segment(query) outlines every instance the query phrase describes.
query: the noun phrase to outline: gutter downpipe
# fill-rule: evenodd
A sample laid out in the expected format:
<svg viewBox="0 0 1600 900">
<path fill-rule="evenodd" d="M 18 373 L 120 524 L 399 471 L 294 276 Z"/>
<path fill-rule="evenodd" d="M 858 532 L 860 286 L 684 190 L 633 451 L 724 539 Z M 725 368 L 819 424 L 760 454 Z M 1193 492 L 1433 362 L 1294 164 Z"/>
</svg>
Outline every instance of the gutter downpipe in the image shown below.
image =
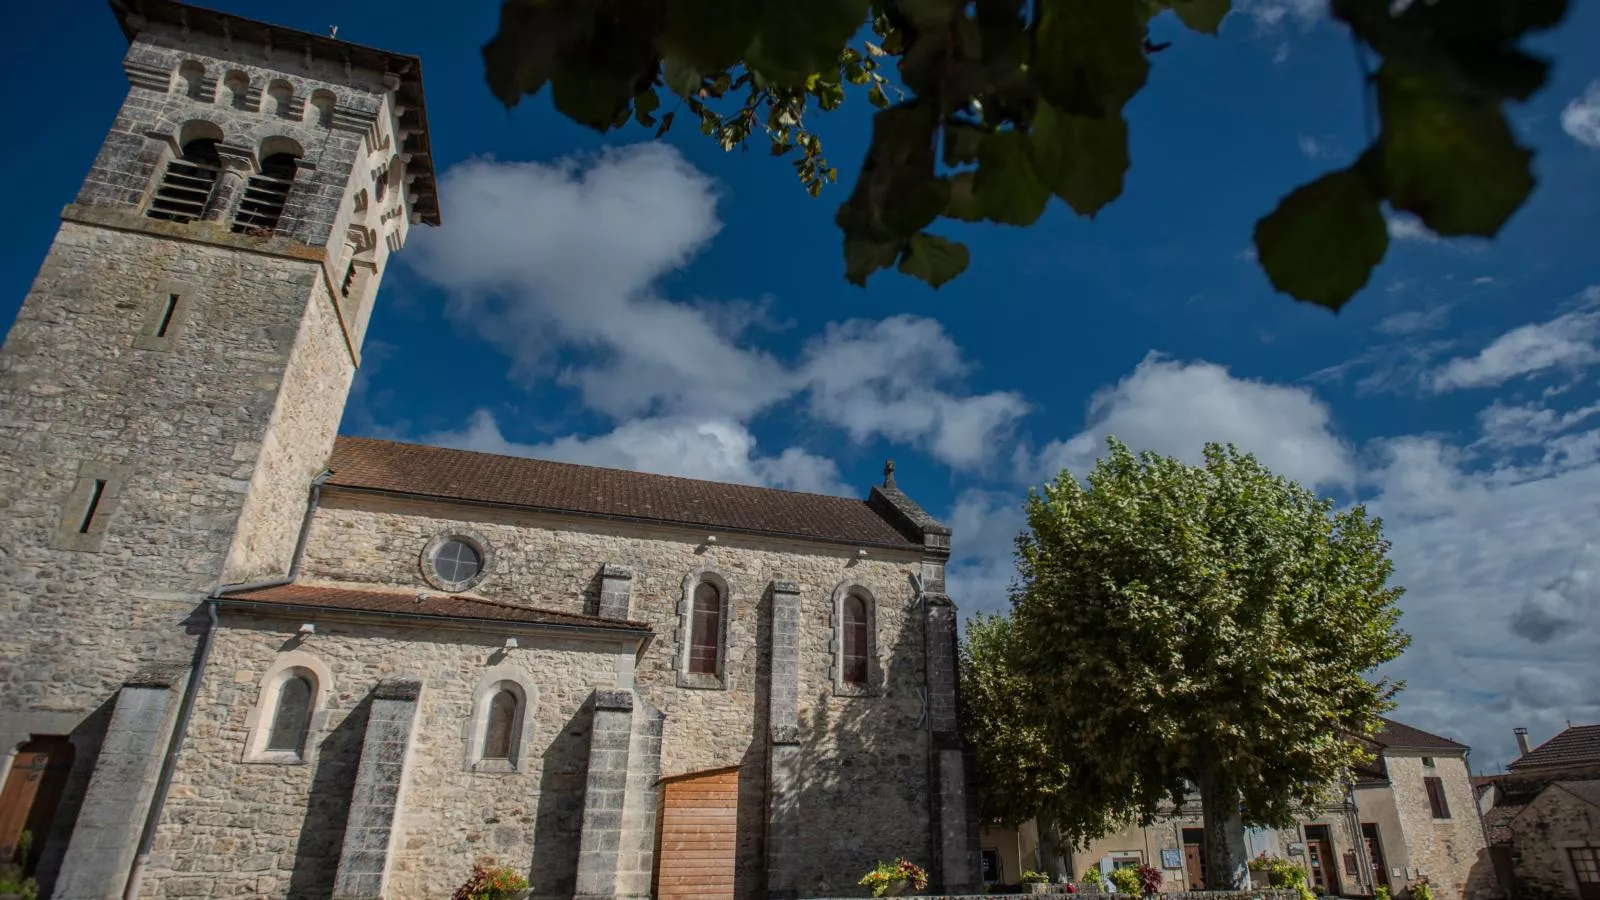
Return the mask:
<svg viewBox="0 0 1600 900">
<path fill-rule="evenodd" d="M 136 900 L 171 783 L 199 690 L 205 674 L 218 625 L 217 599 L 225 593 L 286 585 L 293 582 L 300 574 L 310 526 L 319 503 L 321 488 L 334 473 L 325 469 L 311 481 L 309 502 L 299 532 L 288 576 L 280 578 L 219 586 L 211 592 L 206 601 L 207 626 L 200 638 L 191 674 L 186 686 L 175 725 L 141 833 L 140 843 L 123 894 L 124 900 Z"/>
</svg>

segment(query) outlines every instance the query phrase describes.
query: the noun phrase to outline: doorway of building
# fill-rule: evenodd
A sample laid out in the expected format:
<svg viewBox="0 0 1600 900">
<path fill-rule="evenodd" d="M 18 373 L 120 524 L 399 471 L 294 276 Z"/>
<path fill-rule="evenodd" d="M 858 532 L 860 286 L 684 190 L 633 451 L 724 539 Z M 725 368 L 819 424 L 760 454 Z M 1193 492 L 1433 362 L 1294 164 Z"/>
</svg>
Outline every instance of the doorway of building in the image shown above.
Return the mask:
<svg viewBox="0 0 1600 900">
<path fill-rule="evenodd" d="M 1375 886 L 1389 886 L 1389 879 L 1386 862 L 1383 853 L 1377 824 L 1365 823 L 1361 827 L 1364 841 L 1371 865 Z"/>
<path fill-rule="evenodd" d="M 710 900 L 730 900 L 734 898 L 739 767 L 730 767 L 663 779 L 658 835 L 656 893 L 657 900 L 690 900 L 695 897 Z"/>
<path fill-rule="evenodd" d="M 1320 894 L 1338 895 L 1339 891 L 1339 883 L 1336 859 L 1334 855 L 1328 826 L 1324 825 L 1305 826 L 1307 859 L 1312 890 Z"/>
<path fill-rule="evenodd" d="M 1182 830 L 1184 857 L 1184 868 L 1189 890 L 1205 890 L 1204 830 L 1197 828 L 1186 828 Z"/>
<path fill-rule="evenodd" d="M 25 878 L 34 874 L 70 772 L 73 760 L 73 748 L 65 737 L 35 737 L 18 750 L 4 785 L 0 789 L 0 866 L 19 865 Z"/>
</svg>

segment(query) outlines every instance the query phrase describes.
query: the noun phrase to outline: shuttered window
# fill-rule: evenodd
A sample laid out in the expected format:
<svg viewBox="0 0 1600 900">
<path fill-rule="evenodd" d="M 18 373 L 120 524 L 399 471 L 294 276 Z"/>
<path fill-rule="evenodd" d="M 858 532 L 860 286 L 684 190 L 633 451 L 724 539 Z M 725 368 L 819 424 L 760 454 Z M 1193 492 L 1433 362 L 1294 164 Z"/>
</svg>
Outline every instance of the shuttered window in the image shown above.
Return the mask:
<svg viewBox="0 0 1600 900">
<path fill-rule="evenodd" d="M 1425 776 L 1424 781 L 1429 800 L 1433 818 L 1440 819 L 1447 819 L 1451 817 L 1446 798 L 1441 777 Z"/>
<path fill-rule="evenodd" d="M 718 646 L 721 632 L 721 598 L 715 586 L 706 582 L 702 582 L 695 587 L 691 629 L 690 651 L 688 672 L 692 674 L 717 675 Z"/>
<path fill-rule="evenodd" d="M 147 216 L 182 223 L 192 222 L 201 218 L 216 183 L 220 164 L 216 139 L 193 139 L 183 146 L 180 156 L 169 162 L 147 210 Z"/>
<path fill-rule="evenodd" d="M 239 202 L 232 230 L 239 233 L 269 235 L 273 233 L 283 213 L 288 194 L 296 172 L 296 161 L 293 155 L 279 152 L 262 160 L 261 171 L 248 179 L 244 193 Z"/>
</svg>

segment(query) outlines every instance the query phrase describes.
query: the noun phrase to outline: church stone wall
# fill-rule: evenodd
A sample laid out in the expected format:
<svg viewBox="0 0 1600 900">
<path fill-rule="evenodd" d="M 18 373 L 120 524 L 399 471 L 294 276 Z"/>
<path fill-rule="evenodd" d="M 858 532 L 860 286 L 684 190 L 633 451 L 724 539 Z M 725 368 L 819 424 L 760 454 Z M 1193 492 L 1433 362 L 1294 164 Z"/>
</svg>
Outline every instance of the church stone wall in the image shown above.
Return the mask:
<svg viewBox="0 0 1600 900">
<path fill-rule="evenodd" d="M 307 612 L 318 621 L 316 634 L 297 641 L 298 621 L 224 612 L 143 885 L 143 899 L 326 896 L 332 887 L 363 736 L 369 694 L 384 677 L 417 678 L 424 682 L 388 891 L 395 897 L 446 897 L 470 872 L 474 859 L 486 854 L 533 873 L 535 885 L 570 884 L 576 861 L 589 716 L 584 706 L 592 691 L 625 685 L 633 647 L 518 631 L 519 649 L 503 651 L 506 634 L 390 625 Z M 243 763 L 251 713 L 269 668 L 285 652 L 305 653 L 327 667 L 333 684 L 322 685 L 305 764 Z M 475 694 L 489 668 L 518 670 L 534 690 L 528 701 L 527 764 L 518 772 L 479 772 L 468 768 Z"/>
<path fill-rule="evenodd" d="M 472 592 L 495 600 L 574 612 L 595 611 L 601 565 L 614 562 L 631 567 L 631 618 L 651 625 L 656 635 L 637 666 L 636 690 L 665 714 L 661 764 L 662 776 L 741 765 L 739 867 L 755 878 L 740 882 L 741 896 L 759 891 L 765 799 L 767 675 L 770 665 L 771 581 L 790 580 L 800 585 L 801 623 L 798 686 L 801 751 L 799 770 L 801 889 L 854 894 L 856 879 L 877 859 L 903 855 L 929 861 L 928 734 L 923 728 L 923 626 L 908 576 L 921 566 L 917 553 L 871 550 L 863 559 L 853 547 L 718 534 L 715 545 L 706 545 L 704 531 L 648 527 L 362 495 L 329 488 L 312 525 L 304 566 L 305 579 L 431 590 L 421 573 L 422 550 L 434 536 L 467 529 L 490 542 L 493 570 Z M 732 589 L 732 618 L 727 631 L 727 690 L 678 687 L 679 607 L 685 575 L 704 566 L 714 567 Z M 833 593 L 846 580 L 865 586 L 875 597 L 877 661 L 883 682 L 876 696 L 835 697 L 833 677 Z"/>
</svg>

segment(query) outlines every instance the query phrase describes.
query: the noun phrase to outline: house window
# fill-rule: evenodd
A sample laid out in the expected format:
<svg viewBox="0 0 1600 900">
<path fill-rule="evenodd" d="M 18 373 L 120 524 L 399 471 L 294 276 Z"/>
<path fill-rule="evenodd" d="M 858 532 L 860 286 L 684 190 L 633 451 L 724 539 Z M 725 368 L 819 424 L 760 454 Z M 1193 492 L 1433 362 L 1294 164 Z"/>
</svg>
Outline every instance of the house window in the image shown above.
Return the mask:
<svg viewBox="0 0 1600 900">
<path fill-rule="evenodd" d="M 1580 896 L 1591 896 L 1593 892 L 1600 889 L 1593 886 L 1600 885 L 1600 849 L 1592 847 L 1576 847 L 1567 849 L 1575 880 L 1581 885 Z"/>
<path fill-rule="evenodd" d="M 866 685 L 868 678 L 868 622 L 866 602 L 860 595 L 853 593 L 846 597 L 843 606 L 843 645 L 842 680 L 847 684 Z"/>
<path fill-rule="evenodd" d="M 187 224 L 200 219 L 214 189 L 220 167 L 220 157 L 217 150 L 218 140 L 213 138 L 197 138 L 184 143 L 179 157 L 169 162 L 147 211 L 147 216 Z"/>
<path fill-rule="evenodd" d="M 1421 762 L 1422 766 L 1430 769 L 1435 767 L 1435 762 L 1433 757 L 1422 757 Z"/>
<path fill-rule="evenodd" d="M 279 152 L 262 159 L 261 171 L 248 179 L 243 195 L 240 199 L 232 228 L 233 232 L 260 235 L 271 235 L 279 224 L 296 172 L 297 157 L 293 153 Z"/>
<path fill-rule="evenodd" d="M 488 712 L 482 757 L 487 760 L 510 760 L 512 756 L 513 737 L 515 730 L 518 708 L 517 698 L 511 690 L 502 688 L 491 699 Z"/>
<path fill-rule="evenodd" d="M 696 587 L 694 593 L 688 670 L 690 674 L 716 675 L 721 624 L 721 598 L 716 586 L 702 580 Z"/>
<path fill-rule="evenodd" d="M 313 708 L 313 689 L 311 681 L 307 674 L 299 671 L 292 671 L 279 686 L 273 720 L 266 746 L 267 751 L 285 751 L 302 754 Z"/>
<path fill-rule="evenodd" d="M 1438 819 L 1450 819 L 1450 814 L 1441 778 L 1434 776 L 1425 776 L 1424 783 L 1428 796 L 1433 818 Z"/>
</svg>

